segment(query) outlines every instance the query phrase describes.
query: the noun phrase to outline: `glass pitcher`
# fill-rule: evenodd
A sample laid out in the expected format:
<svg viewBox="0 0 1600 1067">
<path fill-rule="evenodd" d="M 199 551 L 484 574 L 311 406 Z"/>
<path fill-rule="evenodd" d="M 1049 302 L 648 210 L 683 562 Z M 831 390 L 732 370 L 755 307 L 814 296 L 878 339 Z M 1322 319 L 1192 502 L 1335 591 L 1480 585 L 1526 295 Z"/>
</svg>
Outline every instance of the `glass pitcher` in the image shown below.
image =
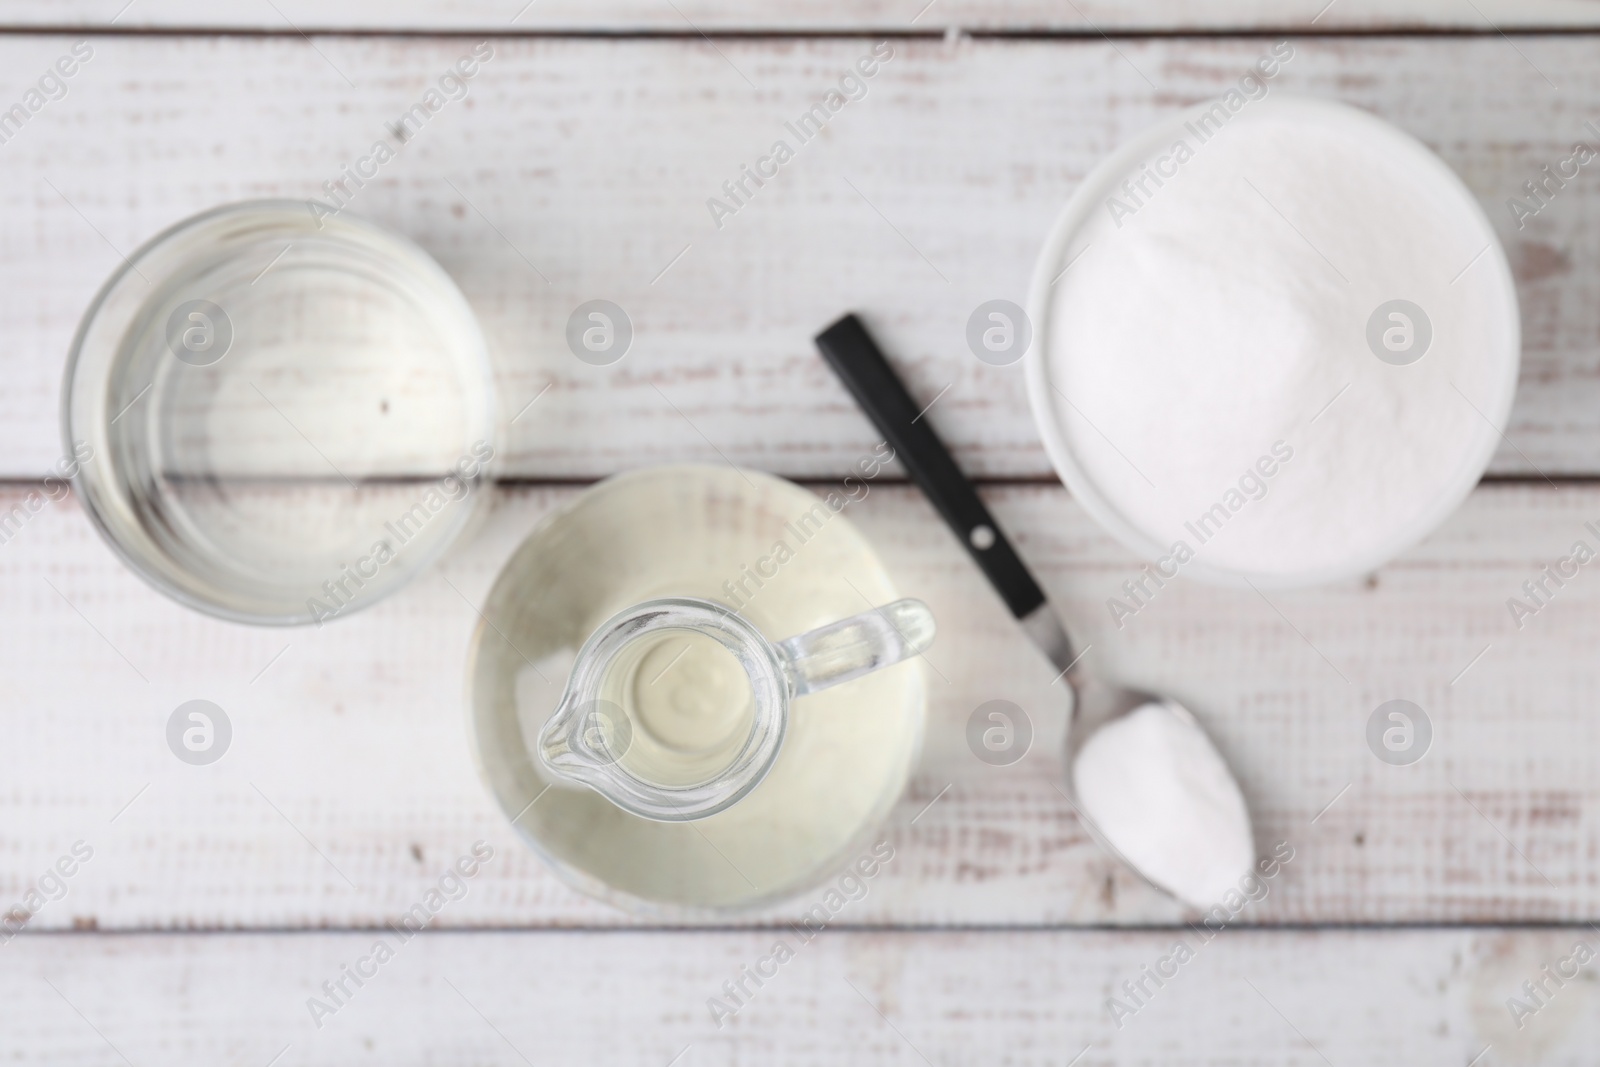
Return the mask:
<svg viewBox="0 0 1600 1067">
<path fill-rule="evenodd" d="M 504 568 L 486 602 L 469 663 L 471 729 L 481 773 L 518 832 L 568 880 L 590 893 L 631 910 L 668 914 L 740 911 L 793 895 L 823 880 L 864 848 L 903 790 L 920 748 L 926 699 L 919 654 L 933 638 L 933 617 L 919 601 L 898 599 L 878 556 L 843 513 L 851 498 L 838 490 L 821 498 L 776 477 L 729 468 L 686 466 L 633 471 L 595 486 L 540 523 Z"/>
</svg>

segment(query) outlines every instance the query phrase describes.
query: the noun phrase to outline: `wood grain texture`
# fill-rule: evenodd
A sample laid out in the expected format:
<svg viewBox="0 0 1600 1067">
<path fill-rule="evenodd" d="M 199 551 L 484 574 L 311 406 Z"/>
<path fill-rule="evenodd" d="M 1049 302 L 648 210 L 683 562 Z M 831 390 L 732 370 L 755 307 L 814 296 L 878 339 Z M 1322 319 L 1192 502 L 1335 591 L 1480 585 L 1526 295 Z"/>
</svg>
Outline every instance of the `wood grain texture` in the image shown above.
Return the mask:
<svg viewBox="0 0 1600 1067">
<path fill-rule="evenodd" d="M 359 988 L 316 1027 L 306 1001 L 373 950 L 375 934 L 96 936 L 25 936 L 8 946 L 0 987 L 9 1011 L 0 1050 L 9 1062 L 175 1064 L 415 1064 L 634 1063 L 694 1067 L 741 1064 L 961 1064 L 1216 1067 L 1590 1064 L 1600 1030 L 1600 993 L 1591 963 L 1517 1029 L 1505 1001 L 1583 942 L 1600 941 L 1589 929 L 1223 933 L 1203 945 L 1192 932 L 825 932 L 804 944 L 789 931 L 424 934 L 406 943 Z M 783 939 L 795 950 L 736 1014 L 715 1026 L 707 1002 Z M 1182 938 L 1194 955 L 1161 985 L 1118 1027 L 1106 1010 L 1107 998 L 1168 955 Z"/>
<path fill-rule="evenodd" d="M 795 476 L 840 476 L 874 443 L 869 427 L 813 351 L 809 338 L 847 308 L 861 311 L 921 399 L 941 398 L 929 415 L 970 473 L 991 478 L 1049 478 L 1052 472 L 1032 426 L 1019 367 L 987 367 L 965 348 L 965 320 L 982 300 L 1019 299 L 1051 219 L 1084 173 L 1122 140 L 1174 108 L 1223 90 L 1269 43 L 1263 39 L 902 42 L 869 87 L 719 231 L 705 204 L 872 45 L 870 40 L 655 40 L 503 39 L 463 100 L 449 103 L 355 196 L 350 208 L 418 240 L 457 278 L 483 322 L 498 362 L 509 474 L 534 479 L 588 479 L 649 461 L 720 458 Z M 260 196 L 311 197 L 370 148 L 472 43 L 469 39 L 263 38 L 95 37 L 93 59 L 0 150 L 0 208 L 13 222 L 0 237 L 0 476 L 38 478 L 58 457 L 57 401 L 63 362 L 78 316 L 121 256 L 174 221 L 221 202 Z M 1373 110 L 1432 145 L 1477 193 L 1507 246 L 1518 277 L 1525 350 L 1520 396 L 1494 470 L 1512 475 L 1600 472 L 1600 307 L 1591 297 L 1600 264 L 1600 187 L 1582 174 L 1520 231 L 1504 202 L 1545 165 L 1560 161 L 1600 109 L 1600 81 L 1587 37 L 1303 39 L 1275 87 L 1333 97 Z M 610 369 L 581 364 L 565 346 L 565 324 L 578 303 L 603 296 L 627 308 L 637 333 L 626 359 Z M 13 72 L 45 71 L 71 40 L 46 35 L 0 38 L 0 63 Z"/>
<path fill-rule="evenodd" d="M 468 898 L 439 918 L 448 927 L 627 924 L 629 918 L 572 893 L 515 839 L 476 778 L 463 730 L 463 660 L 480 602 L 500 565 L 538 517 L 575 493 L 571 488 L 508 490 L 478 538 L 396 597 L 319 629 L 262 630 L 214 622 L 162 599 L 114 560 L 70 501 L 46 507 L 0 549 L 0 675 L 5 679 L 7 744 L 0 751 L 0 903 L 15 902 L 78 839 L 95 849 L 63 899 L 38 910 L 31 927 L 125 929 L 376 926 L 403 913 L 450 862 L 481 838 L 499 850 Z M 986 490 L 986 497 L 1065 614 L 1095 670 L 1178 698 L 1197 711 L 1236 770 L 1255 815 L 1260 850 L 1284 840 L 1296 854 L 1241 923 L 1590 921 L 1600 917 L 1600 660 L 1600 582 L 1585 569 L 1518 631 L 1504 602 L 1600 519 L 1600 488 L 1483 487 L 1438 534 L 1365 582 L 1265 597 L 1177 580 L 1118 631 L 1104 603 L 1138 567 L 1056 487 Z M 1048 666 L 1025 640 L 923 500 L 907 488 L 881 484 L 849 511 L 886 559 L 900 591 L 926 599 L 942 627 L 928 660 L 931 714 L 923 761 L 884 833 L 898 855 L 842 924 L 1134 924 L 1178 922 L 1185 914 L 1108 858 L 1088 839 L 1059 788 L 1066 702 Z M 234 722 L 233 748 L 213 767 L 188 767 L 167 751 L 163 730 L 173 708 L 196 697 L 218 702 Z M 1394 697 L 1420 703 L 1435 730 L 1427 757 L 1408 768 L 1380 763 L 1364 742 L 1368 716 Z M 964 740 L 969 716 L 992 698 L 1019 704 L 1036 730 L 1029 755 L 1008 768 L 980 764 Z M 773 914 L 793 916 L 815 901 L 803 897 Z"/>
<path fill-rule="evenodd" d="M 1139 3 L 1128 0 L 1081 0 L 1072 4 L 986 0 L 867 0 L 803 0 L 791 3 L 738 3 L 733 0 L 684 0 L 670 5 L 640 0 L 397 0 L 379 5 L 352 0 L 316 4 L 308 0 L 278 0 L 270 5 L 206 3 L 200 0 L 55 0 L 47 5 L 10 0 L 0 5 L 0 28 L 34 26 L 205 31 L 240 29 L 270 32 L 346 30 L 377 32 L 737 32 L 912 32 L 958 27 L 970 31 L 1097 33 L 1148 32 L 1448 30 L 1477 31 L 1595 26 L 1600 18 L 1592 5 L 1575 0 L 1478 0 L 1470 5 L 1429 0 L 1348 0 L 1285 4 L 1261 0 L 1215 0 L 1199 4 L 1173 0 Z"/>
</svg>

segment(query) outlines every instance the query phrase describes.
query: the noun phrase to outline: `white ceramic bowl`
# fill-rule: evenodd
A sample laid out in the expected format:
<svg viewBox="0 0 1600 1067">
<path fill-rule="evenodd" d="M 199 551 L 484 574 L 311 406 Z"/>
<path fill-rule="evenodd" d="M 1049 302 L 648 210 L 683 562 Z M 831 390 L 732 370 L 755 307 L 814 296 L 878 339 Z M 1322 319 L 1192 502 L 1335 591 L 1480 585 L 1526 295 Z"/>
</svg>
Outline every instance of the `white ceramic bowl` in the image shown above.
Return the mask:
<svg viewBox="0 0 1600 1067">
<path fill-rule="evenodd" d="M 1084 179 L 1056 221 L 1036 264 L 1028 302 L 1035 337 L 1025 362 L 1032 411 L 1054 466 L 1077 502 L 1139 556 L 1155 562 L 1182 537 L 1197 551 L 1180 573 L 1217 583 L 1293 586 L 1340 580 L 1369 572 L 1425 537 L 1471 493 L 1499 443 L 1518 381 L 1520 336 L 1515 288 L 1503 251 L 1481 206 L 1451 169 L 1417 140 L 1365 112 L 1332 102 L 1275 94 L 1246 104 L 1201 143 L 1193 126 L 1209 104 L 1178 113 L 1121 146 Z M 1241 400 L 1236 409 L 1218 408 L 1210 442 L 1182 439 L 1159 416 L 1185 412 L 1185 383 L 1156 378 L 1136 400 L 1103 384 L 1117 379 L 1075 336 L 1103 329 L 1137 331 L 1131 352 L 1148 336 L 1169 340 L 1207 329 L 1240 340 L 1236 365 L 1216 367 L 1216 374 L 1272 373 L 1273 343 L 1251 335 L 1255 322 L 1231 321 L 1225 313 L 1176 322 L 1158 259 L 1128 243 L 1163 210 L 1183 226 L 1183 211 L 1237 211 L 1240 221 L 1217 260 L 1236 263 L 1263 226 L 1285 224 L 1339 250 L 1346 285 L 1370 287 L 1375 317 L 1383 297 L 1409 297 L 1438 308 L 1456 300 L 1466 311 L 1434 317 L 1431 347 L 1416 363 L 1399 367 L 1367 350 L 1365 323 L 1350 321 L 1351 347 L 1339 350 L 1339 367 L 1310 367 L 1331 398 L 1343 377 L 1390 386 L 1403 378 L 1404 405 L 1363 404 L 1358 388 L 1325 414 L 1306 411 L 1292 423 L 1260 417 Z M 1351 187 L 1316 203 L 1327 215 L 1293 223 L 1241 182 L 1237 200 L 1185 206 L 1184 184 L 1204 165 L 1231 181 L 1234 149 L 1218 151 L 1211 142 L 1252 124 L 1266 124 L 1272 152 L 1336 151 L 1370 159 L 1369 175 L 1382 171 L 1395 195 L 1427 206 L 1428 233 L 1452 251 L 1426 263 L 1376 242 L 1353 245 L 1348 212 L 1392 210 Z M 1327 484 L 1316 505 L 1329 509 L 1328 523 L 1347 523 L 1339 538 L 1308 539 L 1304 547 L 1279 539 L 1274 553 L 1223 552 L 1189 538 L 1179 520 L 1227 489 L 1192 475 L 1202 449 L 1238 455 L 1241 471 L 1254 449 L 1266 454 L 1276 438 L 1299 433 L 1295 474 Z M 1363 514 L 1349 458 L 1364 426 L 1397 429 L 1413 444 L 1386 466 L 1364 456 L 1368 489 L 1386 503 L 1377 519 Z M 1111 196 L 1133 207 L 1122 183 L 1171 151 L 1179 138 L 1193 146 L 1192 159 L 1162 165 L 1170 175 L 1160 188 L 1150 182 L 1133 215 L 1112 209 Z M 1095 270 L 1120 254 L 1155 267 L 1145 291 L 1106 290 L 1111 272 Z M 1258 543 L 1274 522 L 1286 531 L 1296 527 L 1281 505 L 1251 505 Z M 1394 470 L 1415 465 L 1426 492 L 1403 492 Z M 1414 431 L 1418 412 L 1451 429 L 1435 440 Z M 1198 286 L 1211 285 L 1204 257 L 1197 257 L 1190 273 Z M 1260 291 L 1270 293 L 1278 275 L 1262 270 Z M 1269 400 L 1275 383 L 1249 387 Z M 1367 289 L 1350 290 L 1352 304 L 1366 297 Z M 1211 374 L 1211 368 L 1190 366 L 1185 373 Z M 1116 316 L 1096 325 L 1085 316 Z"/>
</svg>

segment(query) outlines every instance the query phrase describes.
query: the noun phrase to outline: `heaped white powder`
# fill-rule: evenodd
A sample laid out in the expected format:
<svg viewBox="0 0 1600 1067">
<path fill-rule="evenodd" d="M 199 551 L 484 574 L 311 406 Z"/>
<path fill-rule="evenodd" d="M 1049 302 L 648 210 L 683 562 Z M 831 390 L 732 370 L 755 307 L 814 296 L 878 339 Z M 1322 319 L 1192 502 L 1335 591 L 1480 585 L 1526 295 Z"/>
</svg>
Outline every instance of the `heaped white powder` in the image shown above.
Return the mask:
<svg viewBox="0 0 1600 1067">
<path fill-rule="evenodd" d="M 1144 164 L 1097 186 L 1095 209 L 1062 252 L 1056 271 L 1071 263 L 1050 288 L 1041 351 L 1048 388 L 1036 388 L 1036 408 L 1071 458 L 1062 474 L 1098 516 L 1150 559 L 1184 542 L 1195 556 L 1194 570 L 1294 583 L 1320 580 L 1377 565 L 1426 534 L 1471 489 L 1499 438 L 1490 421 L 1504 418 L 1514 389 L 1518 344 L 1515 300 L 1499 244 L 1463 186 L 1426 149 L 1374 118 L 1336 105 L 1276 96 L 1247 105 L 1204 139 L 1179 119 Z M 1398 299 L 1422 309 L 1432 336 L 1419 360 L 1404 350 L 1381 359 L 1368 340 L 1369 323 L 1381 306 Z M 1385 342 L 1404 346 L 1405 322 L 1384 317 Z M 1425 328 L 1412 322 L 1412 345 Z"/>
<path fill-rule="evenodd" d="M 1254 867 L 1254 847 L 1247 807 L 1230 771 L 1208 737 L 1186 712 L 1149 702 L 1102 726 L 1085 742 L 1073 762 L 1073 780 L 1079 806 L 1098 833 L 1142 875 L 1185 902 L 1203 910 L 1215 904 Z"/>
</svg>

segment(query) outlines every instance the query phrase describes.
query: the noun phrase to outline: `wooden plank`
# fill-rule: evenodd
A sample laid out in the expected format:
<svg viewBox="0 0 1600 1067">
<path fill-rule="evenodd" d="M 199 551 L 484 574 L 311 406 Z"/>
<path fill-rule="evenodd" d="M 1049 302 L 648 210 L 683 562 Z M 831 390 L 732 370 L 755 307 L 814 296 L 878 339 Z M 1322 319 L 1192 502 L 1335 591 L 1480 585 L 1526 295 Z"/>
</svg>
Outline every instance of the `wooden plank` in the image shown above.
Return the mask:
<svg viewBox="0 0 1600 1067">
<path fill-rule="evenodd" d="M 247 29 L 256 31 L 557 32 L 905 32 L 958 27 L 966 31 L 1112 33 L 1250 31 L 1321 32 L 1429 29 L 1478 31 L 1593 27 L 1600 19 L 1592 6 L 1575 0 L 1482 0 L 1470 5 L 1441 4 L 1427 0 L 1349 0 L 1288 6 L 1261 0 L 1233 0 L 1197 5 L 1174 0 L 1140 3 L 1123 0 L 1085 0 L 1068 6 L 1039 1 L 943 0 L 881 1 L 807 0 L 786 4 L 741 4 L 728 0 L 688 0 L 668 6 L 641 0 L 543 0 L 530 4 L 520 0 L 396 0 L 378 7 L 349 0 L 318 4 L 303 0 L 281 0 L 271 5 L 218 5 L 195 0 L 60 0 L 44 6 L 8 0 L 0 6 L 0 27 L 66 27 L 179 30 L 195 32 Z"/>
<path fill-rule="evenodd" d="M 439 920 L 450 927 L 624 924 L 629 918 L 571 892 L 518 843 L 474 776 L 462 723 L 463 660 L 479 603 L 500 566 L 533 523 L 576 489 L 508 490 L 478 539 L 394 598 L 320 629 L 267 630 L 217 623 L 160 598 L 120 565 L 69 501 L 41 510 L 0 551 L 0 679 L 6 682 L 0 797 L 0 902 L 15 902 L 78 839 L 96 850 L 63 899 L 40 910 L 31 927 L 105 929 L 375 926 L 404 912 L 446 864 L 481 837 L 500 851 L 468 897 Z M 1600 582 L 1584 570 L 1518 631 L 1505 601 L 1600 522 L 1600 488 L 1483 487 L 1435 537 L 1364 582 L 1265 597 L 1177 580 L 1118 631 L 1105 604 L 1138 567 L 1056 487 L 993 488 L 985 494 L 1065 613 L 1096 671 L 1179 697 L 1201 716 L 1236 769 L 1255 814 L 1261 850 L 1285 840 L 1297 853 L 1244 923 L 1579 921 L 1600 918 L 1600 718 L 1592 713 L 1600 682 Z M 849 511 L 886 558 L 900 590 L 930 603 L 942 627 L 930 663 L 930 718 L 923 760 L 885 832 L 898 856 L 842 922 L 854 924 L 1137 924 L 1178 922 L 1184 914 L 1112 861 L 1087 838 L 1060 791 L 1065 709 L 1059 686 L 921 498 L 902 486 L 880 485 Z M 163 740 L 168 715 L 191 698 L 216 701 L 234 722 L 234 746 L 220 763 L 197 769 L 175 759 Z M 1374 708 L 1397 697 L 1420 703 L 1434 726 L 1432 750 L 1412 767 L 1380 763 L 1363 738 Z M 1013 700 L 1035 726 L 1032 751 L 1010 768 L 981 764 L 965 744 L 966 721 L 982 702 Z"/>
<path fill-rule="evenodd" d="M 1591 963 L 1559 987 L 1540 972 L 1572 958 L 1575 943 L 1600 944 L 1590 929 L 1223 932 L 1204 944 L 1191 932 L 823 932 L 804 944 L 789 931 L 423 934 L 404 944 L 385 934 L 395 954 L 384 964 L 361 963 L 369 977 L 316 1025 L 307 1001 L 373 951 L 378 934 L 23 937 L 9 946 L 0 984 L 9 1012 L 0 1050 L 13 1062 L 216 1064 L 450 1063 L 840 1064 L 1189 1065 L 1590 1064 L 1600 1029 L 1600 994 Z M 761 966 L 770 976 L 719 1029 L 707 1004 L 746 969 Z M 1118 1026 L 1106 1009 L 1107 997 L 1159 965 L 1169 976 Z M 1552 995 L 1518 1029 L 1506 1004 L 1528 980 L 1544 980 Z M 1162 964 L 1180 938 L 1192 948 L 1187 962 Z M 761 964 L 781 939 L 794 951 L 785 962 Z"/>
<path fill-rule="evenodd" d="M 1175 107 L 1223 90 L 1268 44 L 1262 39 L 905 42 L 853 104 L 719 231 L 705 204 L 872 45 L 870 40 L 501 40 L 464 101 L 449 103 L 353 200 L 350 207 L 416 239 L 454 273 L 482 319 L 498 361 L 510 473 L 536 479 L 596 477 L 649 460 L 726 458 L 795 476 L 841 476 L 875 440 L 808 340 L 846 308 L 863 311 L 922 398 L 943 397 L 929 414 L 971 473 L 992 478 L 1049 478 L 1018 368 L 990 368 L 965 350 L 964 323 L 977 304 L 1001 295 L 1019 300 L 1047 227 L 1074 185 L 1116 144 Z M 219 202 L 259 196 L 311 197 L 365 152 L 473 42 L 460 39 L 245 38 L 95 37 L 93 60 L 1 150 L 0 207 L 13 222 L 0 237 L 0 476 L 37 478 L 58 459 L 57 400 L 64 355 L 79 315 L 120 256 L 176 220 Z M 1520 231 L 1504 204 L 1525 181 L 1564 157 L 1600 108 L 1600 79 L 1588 38 L 1304 39 L 1274 85 L 1368 107 L 1432 144 L 1480 197 L 1509 249 L 1519 280 L 1526 342 L 1521 392 L 1495 472 L 1587 475 L 1600 471 L 1600 307 L 1590 297 L 1600 265 L 1600 186 L 1576 179 Z M 578 303 L 603 296 L 624 306 L 637 327 L 633 350 L 612 369 L 581 364 L 565 346 L 565 324 Z M 63 36 L 0 38 L 4 69 L 43 72 L 70 44 Z"/>
</svg>

